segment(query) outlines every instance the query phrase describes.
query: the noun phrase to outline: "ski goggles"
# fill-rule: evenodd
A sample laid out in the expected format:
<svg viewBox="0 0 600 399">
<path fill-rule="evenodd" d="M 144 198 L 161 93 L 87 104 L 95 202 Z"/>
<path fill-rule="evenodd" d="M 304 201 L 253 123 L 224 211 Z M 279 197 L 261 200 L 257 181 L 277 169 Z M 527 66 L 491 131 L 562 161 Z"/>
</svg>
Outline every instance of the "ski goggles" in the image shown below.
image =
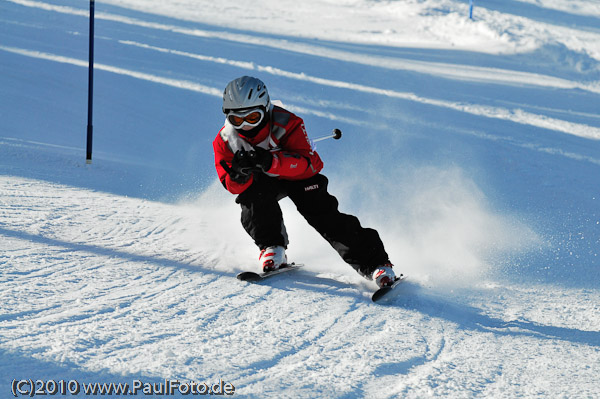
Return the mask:
<svg viewBox="0 0 600 399">
<path fill-rule="evenodd" d="M 228 121 L 236 128 L 241 128 L 245 126 L 254 127 L 258 126 L 264 118 L 264 112 L 261 108 L 257 108 L 242 112 L 229 112 L 227 116 Z"/>
</svg>

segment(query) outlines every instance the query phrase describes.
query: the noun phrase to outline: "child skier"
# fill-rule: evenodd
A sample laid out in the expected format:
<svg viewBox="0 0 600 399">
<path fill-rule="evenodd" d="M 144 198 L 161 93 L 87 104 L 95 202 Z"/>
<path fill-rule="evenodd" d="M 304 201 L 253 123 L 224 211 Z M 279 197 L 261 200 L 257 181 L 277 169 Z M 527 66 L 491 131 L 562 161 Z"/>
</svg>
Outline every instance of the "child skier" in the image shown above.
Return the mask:
<svg viewBox="0 0 600 399">
<path fill-rule="evenodd" d="M 362 227 L 356 217 L 338 212 L 338 200 L 327 191 L 328 179 L 320 173 L 324 163 L 312 147 L 301 118 L 286 110 L 272 104 L 265 84 L 257 78 L 244 76 L 231 81 L 225 88 L 222 109 L 226 116 L 225 123 L 213 142 L 216 169 L 221 182 L 228 191 L 237 195 L 236 202 L 241 205 L 241 223 L 260 250 L 259 263 L 263 271 L 275 270 L 287 262 L 285 251 L 289 242 L 278 201 L 288 196 L 309 224 L 321 234 L 348 264 L 365 277 L 375 280 L 379 287 L 390 285 L 395 281 L 395 274 L 379 235 L 375 230 Z"/>
</svg>

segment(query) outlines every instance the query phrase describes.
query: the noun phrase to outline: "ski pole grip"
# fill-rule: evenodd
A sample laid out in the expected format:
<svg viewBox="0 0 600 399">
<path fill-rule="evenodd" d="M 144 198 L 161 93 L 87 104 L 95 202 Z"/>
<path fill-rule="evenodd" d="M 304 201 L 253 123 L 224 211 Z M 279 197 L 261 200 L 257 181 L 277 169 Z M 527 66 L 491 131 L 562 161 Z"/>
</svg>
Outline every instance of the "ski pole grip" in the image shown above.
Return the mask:
<svg viewBox="0 0 600 399">
<path fill-rule="evenodd" d="M 341 129 L 335 128 L 330 135 L 324 136 L 313 140 L 311 141 L 316 142 L 332 138 L 336 140 L 340 139 L 342 135 Z"/>
</svg>

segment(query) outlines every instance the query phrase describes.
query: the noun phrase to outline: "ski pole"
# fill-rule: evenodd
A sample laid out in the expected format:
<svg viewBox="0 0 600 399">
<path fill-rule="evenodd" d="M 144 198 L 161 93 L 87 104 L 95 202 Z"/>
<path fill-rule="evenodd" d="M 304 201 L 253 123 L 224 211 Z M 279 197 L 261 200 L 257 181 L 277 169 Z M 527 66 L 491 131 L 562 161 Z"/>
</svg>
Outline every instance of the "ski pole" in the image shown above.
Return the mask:
<svg viewBox="0 0 600 399">
<path fill-rule="evenodd" d="M 340 129 L 335 128 L 330 135 L 325 136 L 317 138 L 312 140 L 312 142 L 316 142 L 332 138 L 336 140 L 340 139 L 342 135 L 342 133 Z"/>
</svg>

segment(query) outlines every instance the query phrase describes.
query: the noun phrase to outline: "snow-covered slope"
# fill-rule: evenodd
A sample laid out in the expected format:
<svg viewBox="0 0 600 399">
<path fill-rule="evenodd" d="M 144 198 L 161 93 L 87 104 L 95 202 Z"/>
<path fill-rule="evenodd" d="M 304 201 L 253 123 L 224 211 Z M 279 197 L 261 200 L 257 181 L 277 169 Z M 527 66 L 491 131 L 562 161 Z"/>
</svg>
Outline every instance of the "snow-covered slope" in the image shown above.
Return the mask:
<svg viewBox="0 0 600 399">
<path fill-rule="evenodd" d="M 12 396 L 13 379 L 95 382 L 164 383 L 165 379 L 211 384 L 221 380 L 234 386 L 238 397 L 595 397 L 600 366 L 600 216 L 598 211 L 600 194 L 600 10 L 594 1 L 475 1 L 474 20 L 468 20 L 468 1 L 318 1 L 294 2 L 264 0 L 243 7 L 236 2 L 118 0 L 97 2 L 94 131 L 94 164 L 85 165 L 88 3 L 74 0 L 54 1 L 6 0 L 0 8 L 0 397 Z M 357 214 L 363 223 L 378 229 L 397 268 L 411 277 L 395 300 L 382 307 L 369 302 L 374 284 L 359 277 L 301 219 L 287 200 L 282 201 L 291 242 L 288 255 L 308 267 L 260 286 L 237 282 L 234 274 L 255 265 L 256 249 L 241 228 L 235 200 L 215 180 L 211 142 L 221 125 L 220 96 L 226 82 L 245 73 L 261 77 L 275 97 L 304 118 L 311 136 L 318 137 L 337 127 L 345 131 L 342 140 L 320 142 L 318 149 L 342 210 Z"/>
</svg>

